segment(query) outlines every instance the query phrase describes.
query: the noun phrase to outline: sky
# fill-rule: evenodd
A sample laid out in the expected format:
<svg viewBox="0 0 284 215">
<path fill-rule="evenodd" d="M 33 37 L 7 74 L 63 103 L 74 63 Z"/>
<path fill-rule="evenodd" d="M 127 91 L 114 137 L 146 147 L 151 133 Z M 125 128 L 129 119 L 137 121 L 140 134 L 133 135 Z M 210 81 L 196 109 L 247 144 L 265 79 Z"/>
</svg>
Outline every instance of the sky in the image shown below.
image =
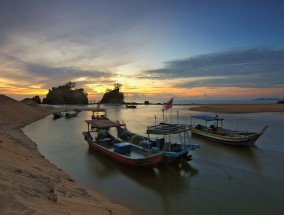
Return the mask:
<svg viewBox="0 0 284 215">
<path fill-rule="evenodd" d="M 270 98 L 284 98 L 284 1 L 279 0 L 164 0 L 18 0 L 0 0 L 0 93 L 19 100 L 37 95 L 44 98 L 50 89 L 71 81 L 76 82 L 76 87 L 85 89 L 90 100 L 99 101 L 107 89 L 112 89 L 114 83 L 122 84 L 121 90 L 125 96 L 125 101 L 166 101 L 173 97 L 177 100 L 229 100 L 252 99 L 261 97 Z"/>
</svg>

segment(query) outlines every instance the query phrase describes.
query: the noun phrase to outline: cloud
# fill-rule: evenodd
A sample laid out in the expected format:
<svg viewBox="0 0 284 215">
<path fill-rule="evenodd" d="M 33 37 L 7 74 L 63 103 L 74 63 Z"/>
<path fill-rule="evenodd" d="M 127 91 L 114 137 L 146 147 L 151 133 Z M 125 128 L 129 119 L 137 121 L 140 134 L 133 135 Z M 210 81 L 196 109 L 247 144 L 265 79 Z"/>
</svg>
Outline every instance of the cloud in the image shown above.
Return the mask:
<svg viewBox="0 0 284 215">
<path fill-rule="evenodd" d="M 57 68 L 50 67 L 37 64 L 36 64 L 29 63 L 25 65 L 26 69 L 27 72 L 32 75 L 39 77 L 44 77 L 48 78 L 52 80 L 59 79 L 72 79 L 80 77 L 82 77 L 97 78 L 110 76 L 110 73 L 98 71 L 86 71 L 74 68 L 63 67 Z"/>
<path fill-rule="evenodd" d="M 225 86 L 229 87 L 233 86 L 242 87 L 283 87 L 284 79 L 284 49 L 258 48 L 251 48 L 253 49 L 239 50 L 232 50 L 221 52 L 206 54 L 186 59 L 165 62 L 165 67 L 158 69 L 145 71 L 148 77 L 156 79 L 159 77 L 162 78 L 183 78 L 190 80 L 181 84 L 177 85 L 177 87 L 201 87 L 205 86 L 218 87 Z"/>
<path fill-rule="evenodd" d="M 60 58 L 62 62 L 67 62 L 75 58 L 78 60 L 87 59 L 99 61 L 103 58 L 108 58 L 103 63 L 109 66 L 108 62 L 112 59 L 111 65 L 117 65 L 124 64 L 127 58 L 135 58 L 133 53 L 143 44 L 145 47 L 144 39 L 144 35 L 137 32 L 140 28 L 143 17 L 147 17 L 149 13 L 145 2 L 137 3 L 130 1 L 117 2 L 115 1 L 92 1 L 88 0 L 81 2 L 72 0 L 68 1 L 43 1 L 45 2 L 31 1 L 26 2 L 20 1 L 6 2 L 1 5 L 0 10 L 0 47 L 2 52 L 16 54 L 18 57 L 22 52 L 24 56 L 37 54 L 42 61 L 50 57 L 50 53 L 56 53 L 55 57 Z M 124 58 L 122 63 L 120 55 Z M 54 63 L 52 58 L 49 63 Z"/>
<path fill-rule="evenodd" d="M 77 67 L 56 67 L 43 65 L 34 63 L 26 62 L 16 57 L 6 55 L 2 57 L 2 65 L 3 61 L 7 66 L 7 69 L 1 71 L 2 78 L 13 80 L 17 86 L 28 87 L 32 83 L 33 85 L 36 84 L 49 88 L 55 86 L 63 84 L 70 80 L 75 81 L 80 79 L 83 81 L 77 81 L 82 84 L 91 83 L 95 82 L 101 78 L 109 78 L 113 76 L 112 73 L 106 71 L 92 70 L 87 70 L 83 68 Z"/>
<path fill-rule="evenodd" d="M 112 74 L 108 72 L 98 71 L 95 70 L 91 71 L 86 70 L 82 70 L 79 68 L 72 68 L 64 67 L 56 68 L 35 64 L 28 64 L 24 66 L 26 66 L 26 70 L 28 74 L 34 77 L 37 77 L 37 79 L 41 79 L 43 84 L 46 88 L 50 88 L 54 86 L 61 85 L 69 81 L 69 80 L 77 82 L 77 86 L 81 86 L 88 83 L 91 84 L 95 83 L 101 78 L 107 78 L 112 76 Z"/>
</svg>

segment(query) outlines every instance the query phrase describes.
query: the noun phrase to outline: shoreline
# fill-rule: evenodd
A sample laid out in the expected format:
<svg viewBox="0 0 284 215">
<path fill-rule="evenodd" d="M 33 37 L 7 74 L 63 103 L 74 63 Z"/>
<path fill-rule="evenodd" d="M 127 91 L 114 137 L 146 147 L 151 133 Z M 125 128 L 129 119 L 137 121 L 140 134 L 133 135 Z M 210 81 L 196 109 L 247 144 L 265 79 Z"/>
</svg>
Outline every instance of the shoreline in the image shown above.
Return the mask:
<svg viewBox="0 0 284 215">
<path fill-rule="evenodd" d="M 33 122 L 43 118 L 57 110 L 49 107 L 44 107 L 34 104 L 25 104 L 12 99 L 4 95 L 0 95 L 0 214 L 85 214 L 104 215 L 115 214 L 120 215 L 131 214 L 131 211 L 125 207 L 113 203 L 101 194 L 90 188 L 73 180 L 68 174 L 64 172 L 42 156 L 38 150 L 36 144 L 24 134 L 22 128 Z"/>
<path fill-rule="evenodd" d="M 211 104 L 209 105 L 197 105 L 199 106 L 189 108 L 189 110 L 196 111 L 204 112 L 219 113 L 237 114 L 244 113 L 252 113 L 271 112 L 284 112 L 284 105 L 282 104 Z"/>
</svg>

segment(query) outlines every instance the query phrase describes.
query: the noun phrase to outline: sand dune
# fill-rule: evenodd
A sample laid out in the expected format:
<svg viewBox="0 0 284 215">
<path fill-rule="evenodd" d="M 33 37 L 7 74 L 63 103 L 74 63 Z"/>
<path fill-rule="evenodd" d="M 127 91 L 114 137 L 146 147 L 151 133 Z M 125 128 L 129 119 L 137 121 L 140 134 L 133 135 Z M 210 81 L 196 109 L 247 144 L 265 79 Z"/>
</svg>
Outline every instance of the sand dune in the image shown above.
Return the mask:
<svg viewBox="0 0 284 215">
<path fill-rule="evenodd" d="M 53 112 L 53 109 L 34 104 L 25 104 L 12 99 L 4 95 L 0 95 L 0 214 L 97 214 L 101 215 L 106 214 L 132 214 L 128 209 L 113 203 L 94 190 L 74 181 L 70 176 L 65 173 L 48 161 L 38 152 L 36 144 L 33 142 L 23 133 L 21 128 L 34 121 L 40 119 Z"/>
</svg>

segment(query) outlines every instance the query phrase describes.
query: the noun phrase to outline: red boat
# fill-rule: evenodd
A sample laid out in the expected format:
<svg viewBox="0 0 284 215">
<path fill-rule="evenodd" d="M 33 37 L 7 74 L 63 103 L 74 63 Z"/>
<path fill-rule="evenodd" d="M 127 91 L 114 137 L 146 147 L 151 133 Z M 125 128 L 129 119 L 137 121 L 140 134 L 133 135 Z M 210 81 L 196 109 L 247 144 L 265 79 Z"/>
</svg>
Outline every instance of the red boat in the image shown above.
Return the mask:
<svg viewBox="0 0 284 215">
<path fill-rule="evenodd" d="M 117 122 L 112 121 L 108 119 L 104 118 L 105 119 L 98 119 L 86 120 L 88 127 L 88 131 L 83 132 L 85 139 L 88 143 L 90 148 L 96 150 L 109 157 L 123 164 L 131 166 L 140 167 L 152 167 L 158 164 L 163 161 L 164 157 L 163 153 L 158 150 L 153 149 L 147 150 L 141 147 L 128 142 L 124 142 L 119 140 L 112 135 L 109 131 L 112 128 L 116 128 L 122 125 Z M 93 137 L 91 133 L 95 133 L 95 138 Z"/>
</svg>

